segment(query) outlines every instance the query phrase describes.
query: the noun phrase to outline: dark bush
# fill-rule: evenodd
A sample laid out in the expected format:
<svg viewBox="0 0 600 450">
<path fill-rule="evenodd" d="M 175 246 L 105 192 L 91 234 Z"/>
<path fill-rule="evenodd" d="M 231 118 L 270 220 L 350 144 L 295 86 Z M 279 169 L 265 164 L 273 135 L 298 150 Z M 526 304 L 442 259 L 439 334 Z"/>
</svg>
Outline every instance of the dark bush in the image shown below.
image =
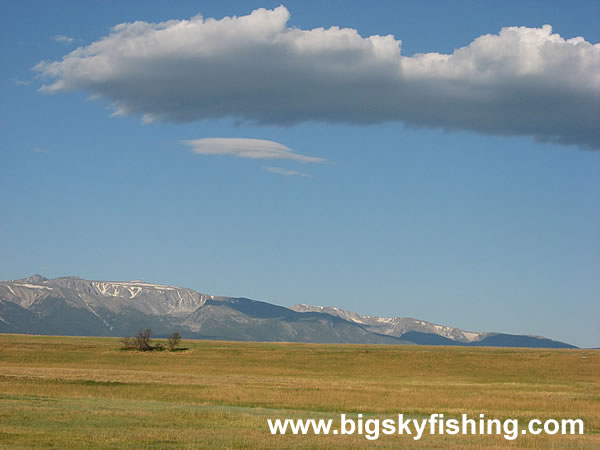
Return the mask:
<svg viewBox="0 0 600 450">
<path fill-rule="evenodd" d="M 134 346 L 136 350 L 141 351 L 148 351 L 152 350 L 151 340 L 152 332 L 150 328 L 144 330 L 140 329 L 137 333 L 134 339 Z"/>
<path fill-rule="evenodd" d="M 178 345 L 180 344 L 181 340 L 181 336 L 179 332 L 175 332 L 168 337 L 168 340 L 167 345 L 170 351 L 175 351 Z"/>
</svg>

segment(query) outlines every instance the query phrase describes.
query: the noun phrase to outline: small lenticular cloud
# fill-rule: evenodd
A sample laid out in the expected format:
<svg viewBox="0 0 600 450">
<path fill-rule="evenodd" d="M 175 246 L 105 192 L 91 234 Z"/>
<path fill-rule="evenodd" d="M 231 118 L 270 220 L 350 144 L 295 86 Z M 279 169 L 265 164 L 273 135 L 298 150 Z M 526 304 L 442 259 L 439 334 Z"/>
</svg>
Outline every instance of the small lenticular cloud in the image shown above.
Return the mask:
<svg viewBox="0 0 600 450">
<path fill-rule="evenodd" d="M 303 155 L 298 153 L 282 144 L 273 141 L 247 138 L 203 138 L 205 139 L 187 140 L 183 143 L 190 147 L 193 153 L 204 155 L 227 155 L 241 158 L 260 159 L 287 159 L 305 163 L 321 163 L 326 161 L 323 158 Z"/>
<path fill-rule="evenodd" d="M 271 167 L 265 166 L 264 169 L 272 173 L 285 176 L 292 176 L 309 177 L 313 177 L 309 174 L 307 174 L 294 170 L 290 170 L 278 167 Z"/>
<path fill-rule="evenodd" d="M 73 38 L 63 35 L 55 35 L 53 39 L 57 42 L 62 43 L 69 44 L 73 42 L 74 40 Z"/>
</svg>

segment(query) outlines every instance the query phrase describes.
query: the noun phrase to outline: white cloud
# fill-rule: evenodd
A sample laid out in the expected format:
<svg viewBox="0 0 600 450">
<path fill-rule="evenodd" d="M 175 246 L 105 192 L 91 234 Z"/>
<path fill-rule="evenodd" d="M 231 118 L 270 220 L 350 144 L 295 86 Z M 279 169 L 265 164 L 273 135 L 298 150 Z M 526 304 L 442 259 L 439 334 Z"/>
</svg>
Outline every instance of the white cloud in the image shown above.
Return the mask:
<svg viewBox="0 0 600 450">
<path fill-rule="evenodd" d="M 300 172 L 295 170 L 291 170 L 278 167 L 273 167 L 265 166 L 264 169 L 272 173 L 287 176 L 311 177 L 311 175 Z"/>
<path fill-rule="evenodd" d="M 157 23 L 135 22 L 116 25 L 109 35 L 85 47 L 78 48 L 59 61 L 39 63 L 34 69 L 53 81 L 41 88 L 47 92 L 87 90 L 95 97 L 107 99 L 121 115 L 140 114 L 146 122 L 159 121 L 181 122 L 228 117 L 263 124 L 290 125 L 305 121 L 314 121 L 363 124 L 397 121 L 416 126 L 475 131 L 486 134 L 531 136 L 536 139 L 593 148 L 600 148 L 600 44 L 592 44 L 579 37 L 566 40 L 546 25 L 541 28 L 508 27 L 495 34 L 480 36 L 468 45 L 449 54 L 430 53 L 405 56 L 401 55 L 401 42 L 390 35 L 361 37 L 356 30 L 336 27 L 305 30 L 286 26 L 290 15 L 284 6 L 271 10 L 259 9 L 246 16 L 205 19 L 200 16 Z"/>
<path fill-rule="evenodd" d="M 308 156 L 296 153 L 292 149 L 274 141 L 245 138 L 203 138 L 205 139 L 190 140 L 184 141 L 184 144 L 191 147 L 193 153 L 205 155 L 227 155 L 241 158 L 260 159 L 286 159 L 306 163 L 320 163 L 325 161 L 323 158 Z"/>
<path fill-rule="evenodd" d="M 61 43 L 70 44 L 74 42 L 74 39 L 70 37 L 63 35 L 55 35 L 53 39 L 57 42 Z"/>
</svg>

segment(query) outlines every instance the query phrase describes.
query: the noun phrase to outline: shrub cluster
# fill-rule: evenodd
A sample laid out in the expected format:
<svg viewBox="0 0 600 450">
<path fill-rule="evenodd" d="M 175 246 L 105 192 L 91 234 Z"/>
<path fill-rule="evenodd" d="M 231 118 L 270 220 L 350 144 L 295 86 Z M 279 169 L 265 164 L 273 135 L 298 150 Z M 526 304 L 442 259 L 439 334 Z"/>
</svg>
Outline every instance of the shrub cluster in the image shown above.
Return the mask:
<svg viewBox="0 0 600 450">
<path fill-rule="evenodd" d="M 161 343 L 152 346 L 152 330 L 148 328 L 146 329 L 140 329 L 133 338 L 128 336 L 121 338 L 122 348 L 126 350 L 134 350 L 143 352 L 156 350 L 159 351 L 165 350 L 165 346 Z M 179 332 L 175 332 L 168 337 L 167 344 L 168 351 L 176 351 L 181 341 L 181 336 Z"/>
</svg>

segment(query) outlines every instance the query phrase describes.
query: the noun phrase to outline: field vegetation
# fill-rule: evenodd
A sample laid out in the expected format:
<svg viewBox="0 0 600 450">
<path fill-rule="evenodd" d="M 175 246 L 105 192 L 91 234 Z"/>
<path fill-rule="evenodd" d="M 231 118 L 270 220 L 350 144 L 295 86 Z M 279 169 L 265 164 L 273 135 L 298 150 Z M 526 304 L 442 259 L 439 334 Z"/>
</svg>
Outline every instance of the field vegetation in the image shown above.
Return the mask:
<svg viewBox="0 0 600 450">
<path fill-rule="evenodd" d="M 600 350 L 571 350 L 308 344 L 182 341 L 183 351 L 145 352 L 122 351 L 120 339 L 0 335 L 0 448 L 174 447 L 183 448 L 211 447 L 264 448 L 301 447 L 435 447 L 476 448 L 481 447 L 600 448 Z M 516 418 L 522 423 L 534 418 L 545 419 L 582 418 L 585 423 L 585 434 L 572 436 L 525 435 L 509 442 L 500 436 L 425 436 L 418 442 L 407 436 L 382 436 L 376 441 L 367 441 L 364 436 L 270 435 L 266 420 L 280 418 L 338 418 L 340 413 L 386 418 L 402 413 L 420 419 L 441 412 L 448 418 L 466 413 L 473 417 Z"/>
</svg>

